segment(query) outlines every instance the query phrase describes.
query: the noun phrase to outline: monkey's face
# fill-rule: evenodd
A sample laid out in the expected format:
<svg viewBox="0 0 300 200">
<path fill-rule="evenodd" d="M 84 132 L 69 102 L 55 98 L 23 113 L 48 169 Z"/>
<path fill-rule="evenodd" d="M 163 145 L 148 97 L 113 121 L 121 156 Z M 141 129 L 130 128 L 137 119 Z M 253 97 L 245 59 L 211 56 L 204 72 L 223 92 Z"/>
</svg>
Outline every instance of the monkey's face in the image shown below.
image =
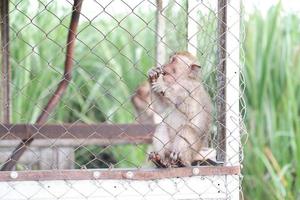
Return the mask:
<svg viewBox="0 0 300 200">
<path fill-rule="evenodd" d="M 178 55 L 174 55 L 170 57 L 169 63 L 163 66 L 163 80 L 167 83 L 171 84 L 176 82 L 180 80 L 180 79 L 184 79 L 188 78 L 189 74 L 190 74 L 192 69 L 191 67 L 193 63 L 190 59 L 185 56 Z"/>
</svg>

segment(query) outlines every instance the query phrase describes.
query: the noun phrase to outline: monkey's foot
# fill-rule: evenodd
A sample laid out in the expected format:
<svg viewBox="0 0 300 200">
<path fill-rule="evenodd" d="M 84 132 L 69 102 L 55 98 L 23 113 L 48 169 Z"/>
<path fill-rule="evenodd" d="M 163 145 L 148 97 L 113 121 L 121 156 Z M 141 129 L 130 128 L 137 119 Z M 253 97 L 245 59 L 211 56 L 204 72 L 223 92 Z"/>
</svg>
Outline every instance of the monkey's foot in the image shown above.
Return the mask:
<svg viewBox="0 0 300 200">
<path fill-rule="evenodd" d="M 171 166 L 178 167 L 186 167 L 187 165 L 183 162 L 181 158 L 181 154 L 180 152 L 172 151 L 170 154 Z"/>
<path fill-rule="evenodd" d="M 163 162 L 159 154 L 155 152 L 151 152 L 149 155 L 148 160 L 150 160 L 159 168 L 167 168 L 168 166 L 167 164 Z"/>
</svg>

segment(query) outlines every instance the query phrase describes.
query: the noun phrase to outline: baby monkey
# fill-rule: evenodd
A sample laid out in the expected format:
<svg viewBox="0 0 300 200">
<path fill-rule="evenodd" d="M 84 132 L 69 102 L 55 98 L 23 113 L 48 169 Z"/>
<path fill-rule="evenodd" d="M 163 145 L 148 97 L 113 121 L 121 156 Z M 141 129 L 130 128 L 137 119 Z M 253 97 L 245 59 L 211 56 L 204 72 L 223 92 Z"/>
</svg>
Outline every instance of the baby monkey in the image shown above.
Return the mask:
<svg viewBox="0 0 300 200">
<path fill-rule="evenodd" d="M 191 166 L 191 163 L 199 158 L 199 154 L 202 148 L 207 145 L 207 142 L 212 119 L 212 106 L 210 98 L 202 83 L 200 72 L 200 67 L 197 63 L 197 59 L 193 55 L 188 52 L 178 52 L 171 56 L 169 62 L 161 67 L 155 68 L 149 71 L 148 76 L 151 87 L 153 109 L 161 119 L 155 131 L 153 138 L 153 147 L 154 151 L 150 153 L 149 158 L 157 167 L 176 167 Z"/>
</svg>

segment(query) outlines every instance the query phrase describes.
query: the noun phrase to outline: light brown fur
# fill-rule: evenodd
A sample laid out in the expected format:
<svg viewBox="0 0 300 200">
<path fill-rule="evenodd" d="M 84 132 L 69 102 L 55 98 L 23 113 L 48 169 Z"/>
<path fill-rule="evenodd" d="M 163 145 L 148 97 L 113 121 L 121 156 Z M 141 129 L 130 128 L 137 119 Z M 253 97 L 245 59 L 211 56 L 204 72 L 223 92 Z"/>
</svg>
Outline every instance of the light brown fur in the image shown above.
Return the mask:
<svg viewBox="0 0 300 200">
<path fill-rule="evenodd" d="M 153 145 L 154 151 L 150 155 L 150 159 L 158 165 L 162 167 L 179 166 L 190 166 L 202 148 L 206 145 L 212 118 L 211 107 L 212 107 L 210 98 L 198 76 L 200 73 L 196 58 L 188 52 L 179 52 L 170 57 L 170 61 L 162 67 L 156 68 L 149 71 L 149 79 L 151 84 L 153 108 L 159 116 L 161 120 L 156 129 L 153 139 Z"/>
</svg>

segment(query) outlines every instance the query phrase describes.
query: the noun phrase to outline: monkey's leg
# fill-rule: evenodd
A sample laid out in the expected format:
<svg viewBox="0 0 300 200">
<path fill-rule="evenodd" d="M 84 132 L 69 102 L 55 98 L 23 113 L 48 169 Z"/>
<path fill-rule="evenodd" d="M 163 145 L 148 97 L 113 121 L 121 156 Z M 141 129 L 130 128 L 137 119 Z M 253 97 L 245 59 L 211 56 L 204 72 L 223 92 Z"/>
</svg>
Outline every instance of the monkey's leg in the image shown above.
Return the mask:
<svg viewBox="0 0 300 200">
<path fill-rule="evenodd" d="M 149 160 L 151 160 L 159 167 L 168 167 L 170 166 L 168 156 L 169 158 L 170 146 L 170 141 L 169 137 L 168 130 L 167 126 L 164 124 L 162 123 L 158 125 L 153 136 L 153 145 L 154 153 L 151 153 L 149 157 Z"/>
<path fill-rule="evenodd" d="M 179 167 L 190 166 L 193 160 L 193 155 L 195 151 L 196 146 L 192 143 L 196 140 L 195 136 L 194 129 L 188 126 L 184 126 L 176 135 L 174 141 L 172 149 L 170 156 L 171 164 Z"/>
</svg>

